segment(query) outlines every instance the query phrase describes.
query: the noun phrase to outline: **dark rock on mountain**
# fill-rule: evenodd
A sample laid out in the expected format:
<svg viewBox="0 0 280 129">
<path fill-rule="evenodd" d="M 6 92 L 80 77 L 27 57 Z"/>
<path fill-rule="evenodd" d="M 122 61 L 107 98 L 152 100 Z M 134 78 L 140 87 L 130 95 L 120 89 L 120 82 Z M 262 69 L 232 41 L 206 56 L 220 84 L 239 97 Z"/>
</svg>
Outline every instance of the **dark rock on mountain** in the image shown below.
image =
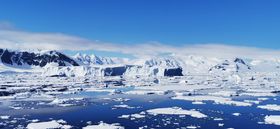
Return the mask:
<svg viewBox="0 0 280 129">
<path fill-rule="evenodd" d="M 236 63 L 236 67 L 238 71 L 240 69 L 239 64 L 245 65 L 247 68 L 248 69 L 250 70 L 252 68 L 247 64 L 246 64 L 244 60 L 239 58 L 237 58 L 233 61 Z"/>
<path fill-rule="evenodd" d="M 237 58 L 233 61 L 236 63 L 240 63 L 246 65 L 246 64 L 243 59 Z"/>
<path fill-rule="evenodd" d="M 225 71 L 233 68 L 230 66 L 234 66 L 235 72 L 239 72 L 239 71 L 242 67 L 245 71 L 245 69 L 250 70 L 251 70 L 251 66 L 248 65 L 243 59 L 239 58 L 236 58 L 232 61 L 226 60 L 220 64 L 218 64 L 209 69 L 209 71 L 218 70 Z"/>
<path fill-rule="evenodd" d="M 183 71 L 182 68 L 172 68 L 168 69 L 165 69 L 164 74 L 164 76 L 172 77 L 173 76 L 183 76 L 182 71 Z"/>
<path fill-rule="evenodd" d="M 43 67 L 47 65 L 47 63 L 56 63 L 60 66 L 65 66 L 70 65 L 75 66 L 79 66 L 79 65 L 76 61 L 61 53 L 56 51 L 50 51 L 42 53 L 26 52 L 12 51 L 1 49 L 0 50 L 0 58 L 2 62 L 2 63 L 15 66 L 29 65 L 30 66 L 38 66 Z"/>
</svg>

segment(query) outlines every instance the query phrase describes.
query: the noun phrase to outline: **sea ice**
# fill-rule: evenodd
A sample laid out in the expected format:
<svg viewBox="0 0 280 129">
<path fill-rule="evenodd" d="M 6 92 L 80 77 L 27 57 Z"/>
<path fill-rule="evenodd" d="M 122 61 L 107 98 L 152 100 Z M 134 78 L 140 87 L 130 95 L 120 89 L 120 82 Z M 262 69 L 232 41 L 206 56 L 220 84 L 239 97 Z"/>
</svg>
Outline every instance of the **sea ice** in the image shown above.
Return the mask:
<svg viewBox="0 0 280 129">
<path fill-rule="evenodd" d="M 195 101 L 193 102 L 192 103 L 192 104 L 199 105 L 206 104 L 204 102 L 200 101 Z"/>
<path fill-rule="evenodd" d="M 10 116 L 0 116 L 0 119 L 5 119 L 5 120 L 10 118 Z"/>
<path fill-rule="evenodd" d="M 65 129 L 69 129 L 73 127 L 69 125 L 66 125 L 66 122 L 62 120 L 57 120 L 59 121 L 53 120 L 52 121 L 44 122 L 29 123 L 26 128 L 29 129 L 47 129 L 54 128 L 52 129 L 56 128 Z"/>
<path fill-rule="evenodd" d="M 124 127 L 120 126 L 118 126 L 120 125 L 116 123 L 112 124 L 109 124 L 101 122 L 97 125 L 89 125 L 85 127 L 82 128 L 85 129 L 124 129 Z"/>
<path fill-rule="evenodd" d="M 259 108 L 268 110 L 273 111 L 280 111 L 280 105 L 272 104 L 268 104 L 266 105 L 262 105 L 256 106 Z"/>
<path fill-rule="evenodd" d="M 270 116 L 265 116 L 265 119 L 264 120 L 266 124 L 271 124 L 280 125 L 280 115 L 268 115 Z"/>
<path fill-rule="evenodd" d="M 213 96 L 175 96 L 177 97 L 172 97 L 172 99 L 182 100 L 191 101 L 214 101 L 214 103 L 219 104 L 229 105 L 240 106 L 251 106 L 252 104 L 250 103 L 238 101 L 235 101 L 230 98 L 223 97 Z"/>
<path fill-rule="evenodd" d="M 113 108 L 123 108 L 132 109 L 136 107 L 133 107 L 127 105 L 123 104 L 121 105 L 114 105 Z"/>
<path fill-rule="evenodd" d="M 208 116 L 204 114 L 203 114 L 198 111 L 194 110 L 185 110 L 181 108 L 177 107 L 170 107 L 168 108 L 160 108 L 147 110 L 147 113 L 153 115 L 160 115 L 158 114 L 163 115 L 187 115 L 197 118 L 205 118 Z"/>
<path fill-rule="evenodd" d="M 238 113 L 232 113 L 233 116 L 240 116 L 242 114 Z"/>
</svg>

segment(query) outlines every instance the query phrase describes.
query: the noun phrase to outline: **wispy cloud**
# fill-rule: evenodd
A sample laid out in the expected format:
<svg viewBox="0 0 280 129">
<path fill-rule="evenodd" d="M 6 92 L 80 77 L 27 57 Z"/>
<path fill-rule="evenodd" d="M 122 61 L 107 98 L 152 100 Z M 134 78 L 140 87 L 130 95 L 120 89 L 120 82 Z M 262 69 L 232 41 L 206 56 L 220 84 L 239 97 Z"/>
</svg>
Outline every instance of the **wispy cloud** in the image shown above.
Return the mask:
<svg viewBox="0 0 280 129">
<path fill-rule="evenodd" d="M 0 28 L 3 27 L 0 31 L 0 48 L 21 49 L 26 49 L 59 50 L 71 50 L 75 51 L 84 50 L 94 50 L 112 52 L 117 52 L 126 54 L 130 54 L 136 56 L 155 56 L 164 53 L 172 53 L 180 55 L 199 55 L 206 56 L 227 58 L 228 57 L 236 57 L 259 58 L 277 58 L 280 54 L 280 50 L 276 50 L 257 48 L 248 47 L 240 46 L 232 46 L 220 44 L 202 44 L 179 46 L 173 46 L 162 44 L 158 42 L 150 42 L 141 44 L 131 45 L 124 45 L 116 43 L 111 43 L 99 41 L 94 41 L 79 37 L 60 33 L 39 33 L 22 31 L 18 30 L 8 29 L 2 29 L 6 26 L 0 24 Z"/>
<path fill-rule="evenodd" d="M 9 22 L 5 21 L 0 21 L 0 30 L 11 30 L 15 29 L 14 25 Z"/>
</svg>

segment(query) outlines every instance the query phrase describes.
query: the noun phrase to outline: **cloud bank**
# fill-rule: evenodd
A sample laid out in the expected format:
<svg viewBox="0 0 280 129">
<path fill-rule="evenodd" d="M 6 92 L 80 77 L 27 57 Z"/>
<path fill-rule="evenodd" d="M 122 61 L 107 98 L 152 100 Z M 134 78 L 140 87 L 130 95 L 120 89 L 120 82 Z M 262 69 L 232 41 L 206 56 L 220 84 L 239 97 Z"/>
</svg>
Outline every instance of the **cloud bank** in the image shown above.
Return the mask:
<svg viewBox="0 0 280 129">
<path fill-rule="evenodd" d="M 177 46 L 173 46 L 162 44 L 157 42 L 153 42 L 134 45 L 125 45 L 116 43 L 112 43 L 97 41 L 90 40 L 83 38 L 75 36 L 58 33 L 39 33 L 22 31 L 18 30 L 8 29 L 2 29 L 0 32 L 0 48 L 18 49 L 31 50 L 29 49 L 54 50 L 70 50 L 74 51 L 87 50 L 93 50 L 112 52 L 117 52 L 125 54 L 130 54 L 137 57 L 142 56 L 154 56 L 159 55 L 165 53 L 172 53 L 180 55 L 196 55 L 225 58 L 239 57 L 252 58 L 278 58 L 280 54 L 280 50 L 276 50 L 257 48 L 238 46 L 232 46 L 220 44 L 202 44 Z"/>
</svg>

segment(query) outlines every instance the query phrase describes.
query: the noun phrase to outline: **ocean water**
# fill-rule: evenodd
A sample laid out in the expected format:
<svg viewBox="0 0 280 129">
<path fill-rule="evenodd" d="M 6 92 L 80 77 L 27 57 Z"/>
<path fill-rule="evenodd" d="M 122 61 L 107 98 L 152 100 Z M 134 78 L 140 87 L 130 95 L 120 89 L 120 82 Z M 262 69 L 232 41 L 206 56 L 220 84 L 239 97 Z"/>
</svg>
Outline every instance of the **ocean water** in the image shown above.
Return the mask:
<svg viewBox="0 0 280 129">
<path fill-rule="evenodd" d="M 12 117 L 8 120 L 0 120 L 1 123 L 6 123 L 6 125 L 0 125 L 0 128 L 7 128 L 26 127 L 30 120 L 37 119 L 41 121 L 57 120 L 62 119 L 66 121 L 68 125 L 72 125 L 74 129 L 78 129 L 87 126 L 89 121 L 93 124 L 97 124 L 101 121 L 111 124 L 112 123 L 118 123 L 128 129 L 137 129 L 140 127 L 155 128 L 168 129 L 185 128 L 188 126 L 194 126 L 199 127 L 202 129 L 223 129 L 227 128 L 242 129 L 279 129 L 280 126 L 265 124 L 261 124 L 258 122 L 263 122 L 266 115 L 280 115 L 280 111 L 270 111 L 256 108 L 256 105 L 248 107 L 241 107 L 235 106 L 214 104 L 208 101 L 201 105 L 193 104 L 191 102 L 182 100 L 174 100 L 170 99 L 171 95 L 127 95 L 121 94 L 113 95 L 109 95 L 105 92 L 82 92 L 73 96 L 79 96 L 88 98 L 85 101 L 81 102 L 75 106 L 66 107 L 50 106 L 45 106 L 47 105 L 40 106 L 40 101 L 30 101 L 12 102 L 17 104 L 22 107 L 30 107 L 25 109 L 13 110 L 5 106 L 9 102 L 0 102 L 0 115 L 8 115 Z M 145 118 L 139 118 L 134 120 L 121 118 L 117 118 L 122 115 L 128 115 L 142 112 L 150 109 L 161 108 L 165 108 L 168 107 L 180 107 L 187 110 L 195 109 L 208 116 L 207 118 L 194 118 L 190 116 L 168 115 L 145 115 Z M 279 97 L 274 97 L 278 100 L 270 99 L 261 103 L 261 105 L 270 104 L 280 104 Z M 114 105 L 121 105 L 125 104 L 135 108 L 119 108 L 113 109 Z M 120 98 L 130 99 L 127 101 L 116 101 L 114 100 Z M 219 121 L 215 121 L 214 118 L 222 118 L 223 120 Z M 240 116 L 234 116 L 233 113 L 240 113 Z M 64 95 L 63 97 L 74 97 L 70 95 Z M 235 98 L 241 100 L 249 98 L 241 98 Z M 221 127 L 219 124 L 225 124 Z M 13 120 L 17 120 L 16 122 L 11 121 Z M 249 99 L 255 99 L 254 97 Z"/>
</svg>

